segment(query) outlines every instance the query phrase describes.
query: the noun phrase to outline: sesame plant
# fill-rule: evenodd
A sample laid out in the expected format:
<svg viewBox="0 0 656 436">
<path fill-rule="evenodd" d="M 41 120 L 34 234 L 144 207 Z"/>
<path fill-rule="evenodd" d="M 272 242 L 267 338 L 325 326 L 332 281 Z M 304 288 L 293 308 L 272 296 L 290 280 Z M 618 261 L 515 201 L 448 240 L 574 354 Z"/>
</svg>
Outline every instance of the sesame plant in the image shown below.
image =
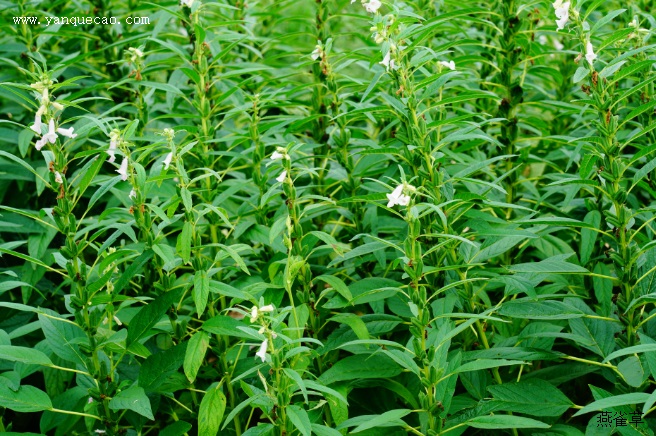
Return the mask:
<svg viewBox="0 0 656 436">
<path fill-rule="evenodd" d="M 162 2 L 106 0 L 47 2 L 0 2 L 0 385 L 0 433 L 52 435 L 273 435 L 278 436 L 522 434 L 529 435 L 653 435 L 656 424 L 656 95 L 655 5 L 652 1 L 430 0 L 169 0 Z"/>
</svg>

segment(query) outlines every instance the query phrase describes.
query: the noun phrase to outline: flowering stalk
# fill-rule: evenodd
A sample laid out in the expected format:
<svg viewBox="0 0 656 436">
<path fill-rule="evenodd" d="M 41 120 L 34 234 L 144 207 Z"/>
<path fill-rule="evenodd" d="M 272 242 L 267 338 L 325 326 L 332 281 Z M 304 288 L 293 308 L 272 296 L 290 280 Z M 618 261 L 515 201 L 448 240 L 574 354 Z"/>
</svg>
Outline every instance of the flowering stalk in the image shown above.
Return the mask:
<svg viewBox="0 0 656 436">
<path fill-rule="evenodd" d="M 209 142 L 214 138 L 214 129 L 212 125 L 212 117 L 214 109 L 212 78 L 210 74 L 211 60 L 211 53 L 209 45 L 204 41 L 205 33 L 202 29 L 201 14 L 203 6 L 200 0 L 185 0 L 180 3 L 183 11 L 189 14 L 189 21 L 182 21 L 190 36 L 190 40 L 194 45 L 191 62 L 198 78 L 195 82 L 194 100 L 193 104 L 200 118 L 200 125 L 197 131 L 197 156 L 201 156 L 199 164 L 206 168 L 215 168 L 215 160 L 210 150 Z M 214 178 L 207 176 L 204 180 L 205 186 L 201 198 L 204 203 L 212 204 L 215 189 Z M 211 243 L 218 244 L 218 222 L 215 214 L 210 214 L 208 218 Z M 216 255 L 216 249 L 213 244 L 212 253 Z"/>
<path fill-rule="evenodd" d="M 500 46 L 498 61 L 499 72 L 498 79 L 503 89 L 504 94 L 497 112 L 497 117 L 502 119 L 500 128 L 499 141 L 505 147 L 504 154 L 509 156 L 506 160 L 506 167 L 505 171 L 509 174 L 506 180 L 505 188 L 506 192 L 506 203 L 513 204 L 515 200 L 514 190 L 520 167 L 515 157 L 510 157 L 516 154 L 516 142 L 518 134 L 518 126 L 517 109 L 523 98 L 522 78 L 514 78 L 513 74 L 523 48 L 517 45 L 517 38 L 522 30 L 522 21 L 518 15 L 516 1 L 500 1 L 503 18 L 504 28 L 499 42 Z M 506 218 L 510 220 L 513 208 L 507 208 Z"/>
<path fill-rule="evenodd" d="M 405 144 L 403 156 L 412 171 L 412 175 L 422 180 L 422 185 L 430 187 L 431 197 L 439 199 L 441 195 L 439 189 L 443 182 L 443 176 L 435 159 L 433 145 L 434 139 L 427 126 L 425 112 L 426 108 L 423 100 L 417 89 L 414 75 L 419 67 L 410 65 L 409 61 L 414 53 L 405 45 L 411 45 L 409 40 L 396 40 L 401 31 L 400 23 L 392 13 L 382 17 L 376 16 L 372 29 L 376 42 L 382 44 L 383 59 L 380 63 L 393 78 L 396 89 L 394 93 L 405 108 L 404 112 L 398 114 L 402 127 L 399 131 L 395 132 L 395 136 Z M 451 61 L 437 61 L 432 67 L 437 67 L 438 72 L 455 69 L 455 63 Z"/>
<path fill-rule="evenodd" d="M 63 105 L 54 101 L 51 92 L 55 87 L 47 72 L 42 72 L 40 80 L 30 86 L 40 95 L 40 106 L 35 116 L 35 123 L 29 128 L 42 138 L 36 141 L 35 147 L 39 150 L 44 148 L 54 156 L 54 160 L 50 164 L 50 185 L 57 194 L 57 204 L 52 210 L 52 217 L 58 230 L 65 237 L 65 242 L 59 251 L 66 261 L 65 267 L 70 288 L 70 306 L 73 310 L 75 322 L 85 332 L 87 341 L 79 346 L 85 357 L 85 366 L 95 387 L 90 390 L 101 402 L 99 413 L 103 416 L 103 422 L 112 435 L 118 430 L 118 418 L 109 408 L 109 400 L 115 388 L 114 382 L 114 373 L 101 363 L 99 344 L 96 337 L 99 321 L 91 302 L 92 295 L 87 285 L 90 271 L 82 253 L 86 247 L 84 241 L 77 240 L 78 222 L 74 212 L 80 195 L 66 177 L 69 164 L 66 151 L 67 140 L 75 139 L 76 135 L 73 128 L 56 127 L 62 121 L 58 113 L 64 109 Z M 47 133 L 43 122 L 47 118 Z M 109 311 L 114 315 L 108 304 Z"/>
<path fill-rule="evenodd" d="M 148 123 L 148 118 L 149 112 L 147 109 L 142 90 L 138 82 L 143 80 L 142 72 L 145 67 L 144 60 L 143 62 L 144 54 L 140 48 L 129 47 L 124 53 L 126 63 L 130 69 L 128 76 L 130 78 L 134 75 L 134 80 L 138 83 L 133 83 L 133 88 L 132 93 L 134 97 L 133 101 L 137 111 L 140 122 L 137 128 L 137 134 L 142 134 L 145 127 Z"/>
<path fill-rule="evenodd" d="M 626 42 L 631 47 L 639 51 L 636 55 L 636 62 L 648 61 L 649 55 L 646 49 L 648 45 L 648 39 L 651 34 L 649 30 L 642 28 L 636 14 L 628 25 L 635 30 L 627 36 Z M 648 69 L 642 69 L 639 74 L 642 82 L 648 83 L 647 87 L 640 93 L 639 100 L 639 104 L 647 104 L 655 98 L 655 87 L 653 81 L 649 80 L 651 73 Z M 652 111 L 646 111 L 638 115 L 642 125 L 647 126 L 651 125 L 656 119 L 656 114 Z M 646 133 L 651 143 L 656 143 L 656 131 L 652 130 Z"/>
<path fill-rule="evenodd" d="M 266 221 L 266 212 L 264 208 L 260 207 L 262 198 L 268 189 L 268 181 L 262 171 L 262 163 L 265 159 L 266 151 L 266 146 L 261 137 L 258 126 L 261 120 L 260 114 L 261 106 L 260 94 L 255 94 L 252 99 L 252 109 L 250 115 L 249 132 L 253 148 L 252 157 L 252 178 L 259 191 L 257 203 L 258 212 L 257 217 L 259 223 L 264 224 Z"/>
<path fill-rule="evenodd" d="M 302 380 L 302 372 L 295 369 L 303 359 L 308 359 L 308 350 L 293 353 L 290 357 L 286 357 L 295 348 L 301 347 L 300 341 L 291 341 L 296 336 L 293 329 L 291 337 L 276 333 L 276 327 L 288 313 L 288 308 L 280 310 L 280 314 L 276 316 L 276 308 L 271 304 L 263 306 L 254 306 L 251 310 L 250 322 L 261 326 L 257 332 L 264 337 L 255 354 L 255 359 L 263 362 L 258 370 L 258 375 L 266 393 L 273 402 L 274 406 L 269 414 L 264 416 L 275 425 L 277 435 L 292 434 L 297 427 L 288 412 L 290 407 L 294 407 L 296 414 L 306 414 L 305 410 L 301 406 L 291 404 L 295 396 L 302 392 L 306 403 L 308 402 L 307 396 L 299 385 L 298 380 Z M 270 371 L 264 372 L 259 370 L 270 365 Z M 297 339 L 303 339 L 301 333 Z"/>
<path fill-rule="evenodd" d="M 634 259 L 638 258 L 638 248 L 633 238 L 632 226 L 635 221 L 632 216 L 632 211 L 626 204 L 627 194 L 624 175 L 630 165 L 623 156 L 623 151 L 618 142 L 617 133 L 619 129 L 619 117 L 615 114 L 618 109 L 614 85 L 608 86 L 607 78 L 602 78 L 595 68 L 595 62 L 597 58 L 591 38 L 578 11 L 570 6 L 569 15 L 583 52 L 578 59 L 585 59 L 584 68 L 588 68 L 589 78 L 589 90 L 598 119 L 594 124 L 601 140 L 596 145 L 595 154 L 600 161 L 598 175 L 602 187 L 601 191 L 611 206 L 609 211 L 601 202 L 597 205 L 605 217 L 605 221 L 613 229 L 614 251 L 608 255 L 612 261 L 621 290 L 617 303 L 620 309 L 625 310 L 635 297 L 634 288 L 638 279 L 638 269 Z M 636 332 L 639 320 L 634 317 L 635 308 L 631 308 L 626 315 L 620 317 L 626 327 L 626 346 L 636 345 Z"/>
<path fill-rule="evenodd" d="M 414 359 L 419 369 L 417 374 L 422 386 L 418 396 L 421 409 L 428 416 L 422 433 L 434 435 L 439 434 L 442 428 L 442 420 L 440 415 L 443 410 L 438 393 L 437 387 L 441 375 L 434 363 L 436 352 L 435 346 L 427 344 L 428 331 L 431 320 L 431 309 L 427 292 L 428 285 L 423 282 L 424 264 L 420 240 L 422 224 L 417 214 L 418 209 L 410 195 L 416 191 L 414 187 L 402 182 L 392 193 L 387 195 L 389 200 L 388 207 L 403 206 L 405 213 L 405 220 L 408 226 L 408 234 L 403 246 L 405 256 L 402 258 L 403 268 L 410 280 L 408 287 L 408 293 L 410 310 L 413 316 L 410 320 L 410 332 L 412 336 L 412 349 L 414 353 Z"/>
<path fill-rule="evenodd" d="M 281 175 L 283 191 L 286 198 L 285 202 L 287 206 L 288 216 L 286 222 L 286 226 L 287 234 L 283 236 L 284 243 L 288 251 L 288 255 L 284 273 L 284 285 L 288 295 L 294 318 L 295 327 L 300 328 L 300 321 L 294 301 L 294 296 L 292 292 L 292 285 L 297 277 L 305 290 L 308 291 L 311 283 L 311 276 L 308 265 L 303 258 L 301 244 L 303 236 L 303 231 L 300 221 L 300 208 L 296 189 L 293 183 L 291 159 L 287 150 L 281 146 L 271 156 L 271 160 L 281 160 L 283 168 Z M 301 297 L 301 304 L 303 301 L 303 297 L 307 292 L 297 293 L 297 297 Z"/>
<path fill-rule="evenodd" d="M 321 146 L 315 152 L 314 165 L 318 170 L 318 178 L 317 185 L 318 195 L 325 195 L 324 190 L 325 186 L 324 179 L 329 158 L 330 148 L 326 131 L 327 123 L 327 97 L 326 88 L 332 75 L 332 71 L 327 57 L 332 45 L 332 39 L 328 38 L 329 30 L 327 22 L 329 14 L 328 0 L 317 0 L 316 23 L 316 36 L 317 44 L 312 56 L 314 63 L 312 67 L 313 78 L 315 84 L 312 99 L 313 113 L 318 116 L 313 124 L 312 134 L 313 140 Z"/>
</svg>

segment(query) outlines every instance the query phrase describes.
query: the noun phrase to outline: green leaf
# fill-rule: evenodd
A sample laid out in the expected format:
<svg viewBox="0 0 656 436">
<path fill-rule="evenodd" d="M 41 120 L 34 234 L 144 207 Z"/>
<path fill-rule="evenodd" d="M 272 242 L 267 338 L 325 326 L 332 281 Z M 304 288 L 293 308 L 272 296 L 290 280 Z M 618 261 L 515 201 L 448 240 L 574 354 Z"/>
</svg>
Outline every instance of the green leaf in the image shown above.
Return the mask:
<svg viewBox="0 0 656 436">
<path fill-rule="evenodd" d="M 259 424 L 256 426 L 250 428 L 243 433 L 242 432 L 242 436 L 272 436 L 274 428 L 273 424 L 267 423 L 269 424 Z M 339 436 L 343 436 L 340 433 Z"/>
<path fill-rule="evenodd" d="M 34 133 L 31 130 L 27 129 L 20 132 L 18 136 L 18 148 L 22 157 L 24 158 L 26 156 L 30 146 L 32 138 L 34 137 Z"/>
<path fill-rule="evenodd" d="M 161 386 L 167 381 L 168 377 L 176 373 L 185 360 L 186 350 L 189 342 L 184 342 L 161 352 L 153 354 L 147 358 L 141 366 L 138 380 L 139 386 L 148 391 L 158 391 Z"/>
<path fill-rule="evenodd" d="M 39 321 L 49 346 L 56 355 L 63 359 L 86 367 L 86 358 L 79 348 L 79 342 L 87 342 L 86 336 L 83 330 L 76 325 L 69 322 L 65 322 L 51 317 L 47 317 L 43 314 L 38 314 Z"/>
<path fill-rule="evenodd" d="M 379 250 L 384 249 L 388 247 L 388 245 L 378 241 L 370 242 L 357 247 L 346 253 L 342 256 L 337 257 L 331 261 L 328 265 L 328 267 L 331 267 L 338 263 L 373 253 Z"/>
<path fill-rule="evenodd" d="M 472 427 L 480 429 L 491 429 L 522 428 L 548 428 L 551 426 L 545 423 L 532 419 L 518 416 L 506 415 L 491 415 L 487 416 L 479 416 L 466 421 L 466 424 Z"/>
<path fill-rule="evenodd" d="M 602 70 L 599 74 L 599 78 L 605 79 L 612 76 L 616 72 L 628 61 L 625 60 L 623 61 L 622 61 L 610 64 L 604 68 Z"/>
<path fill-rule="evenodd" d="M 180 420 L 173 423 L 165 428 L 159 432 L 159 436 L 181 436 L 187 433 L 191 430 L 192 426 L 191 424 L 185 421 Z"/>
<path fill-rule="evenodd" d="M 180 288 L 167 292 L 145 306 L 136 313 L 128 327 L 127 341 L 126 342 L 128 347 L 133 343 L 143 338 L 154 325 L 158 323 L 160 319 L 164 316 L 171 306 L 179 301 L 182 295 L 183 289 Z"/>
<path fill-rule="evenodd" d="M 210 290 L 209 282 L 209 278 L 206 271 L 196 271 L 194 278 L 194 285 L 192 293 L 192 296 L 196 306 L 198 317 L 201 317 L 206 308 L 209 296 Z"/>
<path fill-rule="evenodd" d="M 603 364 L 618 357 L 626 356 L 626 355 L 656 351 L 656 344 L 642 344 L 634 346 L 627 347 L 609 354 L 603 361 Z"/>
<path fill-rule="evenodd" d="M 480 359 L 508 359 L 532 361 L 539 360 L 554 360 L 562 356 L 562 354 L 558 352 L 535 348 L 521 347 L 492 347 L 494 348 L 476 351 L 467 351 L 463 353 L 463 360 L 468 361 Z"/>
<path fill-rule="evenodd" d="M 184 206 L 187 212 L 191 212 L 193 207 L 191 194 L 189 190 L 185 187 L 183 187 L 182 189 L 181 187 L 180 195 Z"/>
<path fill-rule="evenodd" d="M 643 417 L 644 417 L 656 402 L 656 391 L 654 391 L 645 402 L 642 409 L 643 411 Z"/>
<path fill-rule="evenodd" d="M 573 77 L 573 81 L 575 85 L 578 83 L 586 77 L 590 72 L 589 68 L 583 66 L 579 67 L 578 67 Z"/>
<path fill-rule="evenodd" d="M 623 394 L 601 399 L 593 402 L 584 407 L 572 416 L 576 417 L 590 412 L 607 409 L 619 406 L 635 404 L 641 404 L 649 400 L 650 394 L 644 393 L 630 393 L 628 394 Z"/>
<path fill-rule="evenodd" d="M 186 265 L 189 261 L 191 256 L 191 252 L 192 238 L 193 228 L 191 222 L 185 221 L 181 232 L 178 237 L 177 244 L 176 248 L 182 259 Z"/>
<path fill-rule="evenodd" d="M 29 385 L 21 386 L 16 392 L 9 388 L 6 381 L 0 377 L 0 406 L 7 408 L 16 412 L 36 412 L 53 409 L 53 406 L 49 396 L 44 392 L 37 388 Z"/>
<path fill-rule="evenodd" d="M 499 367 L 505 366 L 518 365 L 526 364 L 526 362 L 517 360 L 495 359 L 478 359 L 478 360 L 471 362 L 466 363 L 459 366 L 453 374 L 465 372 L 474 371 Z"/>
<path fill-rule="evenodd" d="M 525 263 L 513 265 L 509 268 L 511 272 L 518 273 L 550 273 L 567 274 L 588 273 L 589 271 L 581 266 L 566 262 L 563 260 L 570 257 L 573 255 L 571 254 L 557 255 L 549 258 L 542 261 Z"/>
<path fill-rule="evenodd" d="M 637 356 L 630 356 L 620 362 L 617 366 L 618 371 L 622 374 L 622 376 L 630 386 L 636 387 L 640 387 L 643 383 L 645 371 L 640 360 Z"/>
<path fill-rule="evenodd" d="M 651 172 L 656 168 L 656 158 L 654 158 L 638 170 L 634 175 L 632 182 L 632 186 L 636 185 Z"/>
<path fill-rule="evenodd" d="M 117 176 L 109 179 L 104 182 L 94 193 L 88 203 L 87 210 L 91 210 L 97 201 L 112 188 L 117 184 L 122 181 L 121 176 Z"/>
<path fill-rule="evenodd" d="M 86 190 L 90 185 L 93 180 L 97 175 L 102 167 L 107 155 L 105 153 L 101 153 L 100 156 L 95 157 L 91 163 L 90 167 L 84 170 L 82 179 L 80 181 L 76 194 L 76 198 L 79 200 L 83 195 Z"/>
<path fill-rule="evenodd" d="M 219 432 L 226 406 L 226 398 L 219 385 L 215 383 L 208 388 L 201 402 L 198 414 L 198 432 L 199 436 L 214 436 Z"/>
<path fill-rule="evenodd" d="M 311 231 L 306 234 L 306 236 L 311 235 L 317 238 L 329 246 L 334 250 L 336 254 L 341 256 L 343 253 L 343 248 L 344 244 L 340 244 L 334 237 L 325 232 L 319 231 Z"/>
<path fill-rule="evenodd" d="M 140 254 L 135 260 L 130 263 L 130 265 L 121 276 L 114 284 L 114 293 L 119 294 L 125 288 L 140 269 L 152 258 L 154 254 L 153 250 L 149 249 Z"/>
<path fill-rule="evenodd" d="M 358 316 L 354 314 L 349 313 L 345 313 L 334 316 L 327 320 L 345 324 L 352 328 L 357 337 L 364 340 L 369 339 L 369 333 L 367 329 L 366 325 L 362 319 Z"/>
<path fill-rule="evenodd" d="M 6 384 L 12 391 L 16 391 L 20 388 L 21 380 L 21 376 L 18 372 L 14 371 L 7 371 L 0 374 L 0 378 L 3 378 L 2 383 Z"/>
<path fill-rule="evenodd" d="M 340 381 L 356 380 L 374 378 L 386 378 L 393 377 L 401 373 L 401 368 L 393 360 L 386 356 L 378 354 L 372 355 L 366 355 L 360 354 L 347 357 L 338 361 L 329 369 L 320 376 L 319 380 L 322 384 L 327 385 Z"/>
<path fill-rule="evenodd" d="M 28 364 L 33 364 L 45 366 L 49 366 L 54 365 L 47 355 L 38 350 L 26 347 L 6 345 L 0 345 L 0 360 L 7 360 L 15 362 L 20 362 Z"/>
<path fill-rule="evenodd" d="M 587 264 L 595 247 L 598 232 L 595 230 L 587 228 L 581 228 L 581 243 L 580 260 L 582 265 Z M 597 210 L 591 211 L 585 216 L 584 221 L 594 227 L 594 229 L 599 229 L 601 221 L 601 214 Z"/>
<path fill-rule="evenodd" d="M 109 408 L 113 410 L 131 410 L 151 420 L 155 419 L 152 412 L 150 400 L 147 396 L 143 388 L 137 386 L 133 386 L 121 391 L 112 398 L 109 403 Z"/>
<path fill-rule="evenodd" d="M 499 314 L 513 318 L 528 319 L 546 319 L 557 320 L 583 317 L 585 314 L 577 309 L 562 302 L 553 300 L 536 302 L 528 301 L 515 300 L 503 304 L 499 312 Z"/>
<path fill-rule="evenodd" d="M 312 431 L 315 435 L 320 436 L 343 436 L 340 432 L 332 428 L 323 425 L 312 423 L 311 426 Z"/>
<path fill-rule="evenodd" d="M 240 269 L 246 274 L 250 275 L 247 266 L 242 258 L 234 248 L 221 244 L 217 245 L 224 250 L 235 262 Z"/>
<path fill-rule="evenodd" d="M 210 280 L 209 284 L 209 288 L 211 292 L 215 293 L 232 298 L 236 298 L 240 300 L 248 300 L 253 297 L 243 291 L 221 282 Z"/>
<path fill-rule="evenodd" d="M 590 153 L 583 155 L 579 169 L 579 175 L 581 179 L 587 179 L 590 175 L 598 158 L 596 155 Z M 585 71 L 588 71 L 587 67 Z M 585 219 L 584 222 L 588 222 Z"/>
<path fill-rule="evenodd" d="M 187 347 L 183 366 L 185 374 L 190 382 L 194 382 L 205 356 L 209 343 L 209 336 L 203 331 L 198 331 L 190 339 Z"/>
<path fill-rule="evenodd" d="M 350 302 L 353 298 L 353 297 L 347 285 L 339 278 L 335 276 L 329 275 L 320 275 L 314 279 L 320 281 L 327 283 L 329 285 L 339 294 L 345 299 Z"/>
<path fill-rule="evenodd" d="M 616 17 L 626 11 L 626 9 L 618 9 L 610 12 L 600 19 L 595 22 L 590 31 L 591 34 L 594 34 L 605 25 L 609 23 Z"/>
<path fill-rule="evenodd" d="M 389 424 L 398 425 L 402 418 L 413 412 L 412 410 L 406 409 L 396 409 L 385 412 L 380 415 L 374 416 L 370 416 L 371 419 L 367 422 L 359 425 L 352 430 L 351 433 L 357 433 L 371 428 L 388 426 Z"/>
<path fill-rule="evenodd" d="M 202 329 L 210 333 L 220 335 L 237 337 L 247 339 L 254 339 L 253 335 L 250 335 L 239 328 L 247 328 L 248 326 L 242 321 L 223 315 L 217 315 L 203 323 Z"/>
<path fill-rule="evenodd" d="M 573 403 L 558 389 L 551 384 L 545 381 L 537 379 L 528 379 L 520 382 L 489 386 L 487 388 L 493 396 L 494 400 L 494 404 L 498 404 L 501 410 L 537 416 L 560 416 L 571 407 Z"/>
<path fill-rule="evenodd" d="M 287 415 L 290 420 L 303 436 L 311 436 L 312 430 L 311 423 L 307 413 L 302 407 L 291 405 L 286 408 Z"/>
</svg>

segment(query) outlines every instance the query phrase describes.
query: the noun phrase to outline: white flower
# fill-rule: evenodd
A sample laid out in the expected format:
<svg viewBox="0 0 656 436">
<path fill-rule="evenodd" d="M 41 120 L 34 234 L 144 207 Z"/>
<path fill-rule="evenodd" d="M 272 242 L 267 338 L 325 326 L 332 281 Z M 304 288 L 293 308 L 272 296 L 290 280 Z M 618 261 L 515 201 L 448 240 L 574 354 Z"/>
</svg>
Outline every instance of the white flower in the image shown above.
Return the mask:
<svg viewBox="0 0 656 436">
<path fill-rule="evenodd" d="M 403 194 L 404 184 L 400 184 L 391 194 L 387 194 L 387 197 L 389 200 L 387 207 L 392 207 L 396 205 L 406 206 L 409 204 L 410 198 L 409 196 Z"/>
<path fill-rule="evenodd" d="M 275 308 L 274 306 L 270 304 L 271 305 L 266 305 L 259 308 L 259 310 L 257 306 L 253 306 L 251 310 L 251 315 L 250 319 L 251 323 L 252 323 L 256 322 L 258 317 L 260 313 L 272 312 Z"/>
<path fill-rule="evenodd" d="M 43 122 L 42 124 L 41 119 L 46 110 L 46 106 L 42 104 L 39 108 L 35 115 L 35 123 L 29 128 L 39 135 L 43 134 L 42 133 L 42 128 Z"/>
<path fill-rule="evenodd" d="M 74 138 L 78 136 L 77 134 L 73 133 L 74 128 L 73 127 L 65 129 L 66 128 L 58 128 L 57 131 L 60 135 L 70 138 Z"/>
<path fill-rule="evenodd" d="M 259 308 L 259 312 L 263 312 L 262 313 L 266 312 L 270 312 L 274 311 L 275 307 L 273 305 L 269 304 L 270 305 L 266 305 Z"/>
<path fill-rule="evenodd" d="M 116 315 L 115 316 L 114 314 L 113 319 L 118 326 L 122 326 L 123 325 L 121 321 L 120 321 Z M 106 316 L 101 324 L 105 325 L 108 323 L 108 319 Z M 91 401 L 90 402 L 91 404 Z"/>
<path fill-rule="evenodd" d="M 287 176 L 287 172 L 285 169 L 280 175 L 280 176 L 276 178 L 277 181 L 283 183 Z"/>
<path fill-rule="evenodd" d="M 111 142 L 110 143 L 110 147 L 107 151 L 107 153 L 110 157 L 108 161 L 112 164 L 115 160 L 115 151 L 116 147 L 115 143 Z"/>
<path fill-rule="evenodd" d="M 29 127 L 32 130 L 37 134 L 40 135 L 42 134 L 42 123 L 41 121 L 42 109 L 46 109 L 42 106 L 39 110 L 35 115 L 35 121 L 33 125 Z"/>
<path fill-rule="evenodd" d="M 131 62 L 136 63 L 142 58 L 143 58 L 144 54 L 140 49 L 131 47 L 127 49 L 129 50 L 127 51 L 131 53 L 130 60 Z"/>
<path fill-rule="evenodd" d="M 120 174 L 123 181 L 126 181 L 128 178 L 128 161 L 127 157 L 124 157 L 121 164 L 119 169 L 115 171 Z"/>
<path fill-rule="evenodd" d="M 48 131 L 40 140 L 36 142 L 35 146 L 37 150 L 40 150 L 45 144 L 49 142 L 49 143 L 54 144 L 58 137 L 54 125 L 54 119 L 50 119 L 48 126 Z"/>
<path fill-rule="evenodd" d="M 136 193 L 133 187 L 130 192 L 128 197 L 131 199 L 137 198 L 136 197 Z"/>
<path fill-rule="evenodd" d="M 282 147 L 278 147 L 272 154 L 271 156 L 271 160 L 275 161 L 276 160 L 285 159 L 290 160 L 290 158 L 286 151 L 286 149 Z"/>
<path fill-rule="evenodd" d="M 170 153 L 168 153 L 163 162 L 164 169 L 167 170 L 168 170 L 169 167 L 172 160 L 173 155 L 171 151 Z"/>
<path fill-rule="evenodd" d="M 118 146 L 118 144 L 120 137 L 120 131 L 115 129 L 110 132 L 109 138 L 110 136 L 110 143 L 109 148 L 106 153 L 110 156 L 109 162 L 112 163 L 115 161 L 115 152 Z"/>
<path fill-rule="evenodd" d="M 585 54 L 586 59 L 591 66 L 593 65 L 593 62 L 597 57 L 593 50 L 593 46 L 589 40 L 586 46 L 586 56 Z"/>
<path fill-rule="evenodd" d="M 45 138 L 41 138 L 40 140 L 36 141 L 35 146 L 35 147 L 37 150 L 41 150 L 41 149 L 46 143 L 46 142 Z"/>
<path fill-rule="evenodd" d="M 564 49 L 564 45 L 561 43 L 556 39 L 555 41 L 554 39 L 554 48 L 559 51 L 562 51 Z"/>
<path fill-rule="evenodd" d="M 175 131 L 171 128 L 164 128 L 162 134 L 169 140 L 173 140 L 173 139 L 175 136 Z"/>
<path fill-rule="evenodd" d="M 55 182 L 61 184 L 63 183 L 63 181 L 60 173 L 59 172 L 55 172 Z"/>
<path fill-rule="evenodd" d="M 180 0 L 180 4 L 188 7 L 191 8 L 195 0 Z"/>
<path fill-rule="evenodd" d="M 264 334 L 266 332 L 266 328 L 265 327 L 261 327 L 258 331 L 259 334 Z M 273 339 L 277 338 L 277 334 L 273 331 L 271 331 L 271 335 Z"/>
<path fill-rule="evenodd" d="M 264 362 L 266 358 L 267 353 L 266 353 L 268 345 L 268 341 L 266 338 L 262 343 L 256 355 L 258 357 Z"/>
<path fill-rule="evenodd" d="M 388 51 L 383 60 L 378 64 L 385 66 L 386 70 L 389 71 L 391 66 L 392 70 L 397 68 L 393 59 L 391 59 L 391 52 Z"/>
<path fill-rule="evenodd" d="M 555 10 L 555 14 L 558 20 L 556 20 L 557 30 L 561 30 L 565 28 L 565 26 L 569 19 L 569 13 L 570 1 L 564 2 L 564 4 L 562 0 L 556 0 L 552 5 Z"/>
<path fill-rule="evenodd" d="M 321 56 L 321 51 L 322 53 L 321 46 L 319 45 L 317 45 L 313 52 L 311 54 L 312 59 L 315 60 L 319 59 Z"/>
<path fill-rule="evenodd" d="M 250 319 L 251 323 L 257 322 L 256 321 L 258 316 L 258 310 L 257 306 L 253 306 L 251 310 L 251 315 Z"/>
<path fill-rule="evenodd" d="M 55 102 L 53 102 L 51 103 L 55 110 L 60 111 L 64 109 L 64 106 L 62 104 Z"/>
<path fill-rule="evenodd" d="M 382 3 L 378 0 L 370 0 L 368 4 L 367 2 L 364 6 L 367 12 L 372 13 L 376 13 L 378 10 L 382 5 Z"/>
<path fill-rule="evenodd" d="M 456 67 L 455 68 L 455 63 L 452 59 L 451 61 L 440 61 L 439 64 L 450 69 L 450 70 L 455 71 Z"/>
</svg>

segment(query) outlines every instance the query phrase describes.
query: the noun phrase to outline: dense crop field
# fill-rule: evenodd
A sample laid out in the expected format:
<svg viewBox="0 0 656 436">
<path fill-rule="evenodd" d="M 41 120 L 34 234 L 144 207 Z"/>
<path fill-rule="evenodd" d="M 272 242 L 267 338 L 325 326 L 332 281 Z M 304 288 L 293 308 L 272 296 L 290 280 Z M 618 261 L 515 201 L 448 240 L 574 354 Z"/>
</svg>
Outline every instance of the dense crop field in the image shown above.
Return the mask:
<svg viewBox="0 0 656 436">
<path fill-rule="evenodd" d="M 0 1 L 0 301 L 0 433 L 60 435 L 273 435 L 277 436 L 404 435 L 653 435 L 656 424 L 656 47 L 654 0 L 523 0 L 192 0 L 174 1 L 100 0 Z"/>
</svg>

